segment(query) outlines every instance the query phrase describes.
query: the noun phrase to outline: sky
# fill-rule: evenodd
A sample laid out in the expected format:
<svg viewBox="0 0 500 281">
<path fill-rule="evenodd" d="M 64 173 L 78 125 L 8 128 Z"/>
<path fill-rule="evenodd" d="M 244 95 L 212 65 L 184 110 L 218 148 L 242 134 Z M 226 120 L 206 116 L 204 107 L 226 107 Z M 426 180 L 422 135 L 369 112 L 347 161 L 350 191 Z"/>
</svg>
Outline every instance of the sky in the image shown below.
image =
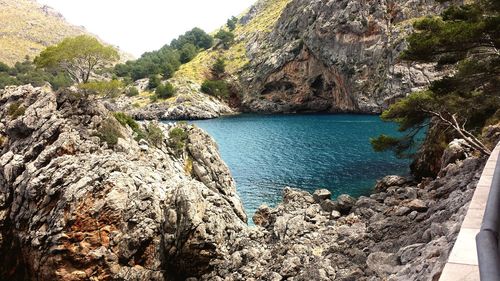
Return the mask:
<svg viewBox="0 0 500 281">
<path fill-rule="evenodd" d="M 50 6 L 62 14 L 71 23 L 78 26 L 83 26 L 90 32 L 96 35 L 109 44 L 117 46 L 124 51 L 132 54 L 136 57 L 147 51 L 157 50 L 173 39 L 194 27 L 200 27 L 209 33 L 226 23 L 228 18 L 239 15 L 252 5 L 256 0 L 89 0 L 79 1 L 57 0 L 38 0 L 38 2 Z"/>
</svg>

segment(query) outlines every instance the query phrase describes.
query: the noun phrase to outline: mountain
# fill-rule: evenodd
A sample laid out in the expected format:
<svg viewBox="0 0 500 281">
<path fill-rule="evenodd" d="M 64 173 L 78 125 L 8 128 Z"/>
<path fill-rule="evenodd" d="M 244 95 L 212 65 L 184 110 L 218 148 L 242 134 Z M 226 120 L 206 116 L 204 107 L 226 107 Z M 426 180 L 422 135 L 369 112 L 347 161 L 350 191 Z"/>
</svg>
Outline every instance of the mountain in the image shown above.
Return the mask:
<svg viewBox="0 0 500 281">
<path fill-rule="evenodd" d="M 48 6 L 39 4 L 34 0 L 0 0 L 0 60 L 10 65 L 18 61 L 23 61 L 27 55 L 32 58 L 39 54 L 45 47 L 56 44 L 65 38 L 90 33 L 80 26 L 75 26 L 67 22 L 63 16 L 52 8 Z M 126 59 L 132 57 L 126 54 L 121 55 Z"/>
<path fill-rule="evenodd" d="M 249 11 L 240 17 L 235 31 L 235 43 L 228 49 L 216 46 L 199 54 L 194 60 L 182 66 L 173 79 L 185 78 L 199 83 L 208 77 L 210 67 L 217 58 L 222 57 L 227 61 L 226 70 L 241 99 L 241 111 L 270 113 L 317 112 L 351 112 L 378 113 L 399 98 L 416 89 L 423 88 L 442 74 L 429 64 L 408 64 L 399 60 L 399 55 L 406 45 L 404 38 L 412 29 L 412 23 L 416 18 L 439 13 L 446 6 L 433 0 L 410 1 L 406 0 L 388 1 L 371 1 L 365 5 L 354 1 L 260 0 Z"/>
</svg>

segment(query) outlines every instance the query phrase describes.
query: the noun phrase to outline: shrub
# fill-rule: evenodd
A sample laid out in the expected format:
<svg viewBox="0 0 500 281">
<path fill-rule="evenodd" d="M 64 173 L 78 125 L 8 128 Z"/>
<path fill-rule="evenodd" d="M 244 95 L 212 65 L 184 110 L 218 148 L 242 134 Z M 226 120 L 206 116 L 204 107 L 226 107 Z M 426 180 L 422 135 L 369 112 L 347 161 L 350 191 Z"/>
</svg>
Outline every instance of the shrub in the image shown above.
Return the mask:
<svg viewBox="0 0 500 281">
<path fill-rule="evenodd" d="M 157 88 L 161 83 L 161 82 L 158 76 L 156 75 L 150 75 L 149 78 L 148 89 L 152 90 L 153 89 Z"/>
<path fill-rule="evenodd" d="M 150 122 L 147 127 L 147 138 L 150 143 L 157 147 L 160 147 L 164 139 L 164 137 L 163 132 L 158 124 L 154 122 Z"/>
<path fill-rule="evenodd" d="M 238 20 L 237 18 L 233 16 L 232 18 L 231 16 L 231 18 L 227 20 L 227 24 L 226 24 L 229 30 L 232 31 L 236 28 L 236 23 L 237 25 Z"/>
<path fill-rule="evenodd" d="M 159 85 L 156 89 L 155 93 L 158 98 L 165 99 L 169 98 L 174 96 L 175 92 L 175 89 L 172 84 L 167 82 L 165 85 Z"/>
<path fill-rule="evenodd" d="M 188 136 L 187 132 L 182 128 L 177 127 L 170 130 L 169 135 L 169 146 L 179 155 L 183 150 L 185 146 Z"/>
<path fill-rule="evenodd" d="M 181 48 L 180 53 L 180 59 L 181 63 L 186 63 L 190 61 L 196 56 L 198 51 L 195 45 L 194 45 L 190 43 L 187 43 Z"/>
<path fill-rule="evenodd" d="M 113 114 L 115 118 L 122 126 L 129 126 L 133 131 L 136 135 L 135 138 L 137 141 L 141 139 L 145 139 L 146 137 L 145 133 L 141 128 L 139 124 L 130 116 L 124 113 L 120 112 L 117 112 Z"/>
<path fill-rule="evenodd" d="M 122 90 L 123 84 L 120 80 L 112 80 L 110 81 L 93 81 L 79 85 L 79 88 L 84 90 L 86 94 L 97 95 L 102 96 L 106 98 L 114 98 L 118 96 Z"/>
<path fill-rule="evenodd" d="M 204 93 L 214 96 L 222 98 L 227 98 L 229 95 L 229 87 L 227 83 L 225 81 L 221 80 L 205 80 L 202 85 L 200 90 Z"/>
<path fill-rule="evenodd" d="M 20 102 L 15 102 L 11 104 L 10 104 L 8 108 L 7 109 L 7 113 L 12 119 L 16 119 L 19 117 L 24 115 L 25 111 L 24 105 L 23 107 Z"/>
<path fill-rule="evenodd" d="M 225 49 L 227 49 L 231 46 L 234 41 L 235 36 L 234 35 L 231 31 L 227 31 L 222 29 L 215 35 L 215 38 L 219 39 L 223 45 Z"/>
<path fill-rule="evenodd" d="M 133 97 L 139 95 L 139 92 L 137 88 L 135 87 L 129 87 L 126 92 L 126 96 L 131 97 Z"/>
<path fill-rule="evenodd" d="M 102 122 L 100 127 L 98 130 L 97 135 L 101 141 L 101 142 L 105 142 L 107 143 L 109 147 L 114 147 L 118 142 L 118 138 L 122 138 L 123 136 L 120 131 L 115 125 L 113 121 L 113 120 L 108 118 Z"/>
<path fill-rule="evenodd" d="M 212 66 L 211 71 L 212 71 L 212 75 L 216 78 L 219 79 L 222 77 L 225 72 L 225 70 L 226 64 L 224 59 L 219 57 Z"/>
</svg>

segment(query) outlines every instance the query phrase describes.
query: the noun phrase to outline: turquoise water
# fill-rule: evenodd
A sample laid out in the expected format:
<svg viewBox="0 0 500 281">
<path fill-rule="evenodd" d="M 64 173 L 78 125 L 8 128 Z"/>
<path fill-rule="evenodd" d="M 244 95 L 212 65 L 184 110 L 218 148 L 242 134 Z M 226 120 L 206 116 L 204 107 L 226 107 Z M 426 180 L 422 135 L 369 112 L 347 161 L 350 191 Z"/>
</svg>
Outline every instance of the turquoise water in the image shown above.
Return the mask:
<svg viewBox="0 0 500 281">
<path fill-rule="evenodd" d="M 408 174 L 409 161 L 395 158 L 391 153 L 375 153 L 372 149 L 368 139 L 383 133 L 392 134 L 396 132 L 396 124 L 382 122 L 378 116 L 356 115 L 238 115 L 211 120 L 195 121 L 196 125 L 207 131 L 218 143 L 221 155 L 229 167 L 237 184 L 238 191 L 250 218 L 261 203 L 273 206 L 282 199 L 281 190 L 286 186 L 312 191 L 321 188 L 327 188 L 336 196 L 345 193 L 354 196 L 368 195 L 373 187 L 376 180 L 388 174 Z"/>
</svg>

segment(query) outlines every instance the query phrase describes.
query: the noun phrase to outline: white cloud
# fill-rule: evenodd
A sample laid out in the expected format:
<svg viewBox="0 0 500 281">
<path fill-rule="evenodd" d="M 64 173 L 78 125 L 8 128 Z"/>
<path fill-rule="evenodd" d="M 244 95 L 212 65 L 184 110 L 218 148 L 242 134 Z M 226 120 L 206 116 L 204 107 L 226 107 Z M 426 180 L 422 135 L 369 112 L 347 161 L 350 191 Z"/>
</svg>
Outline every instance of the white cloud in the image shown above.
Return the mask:
<svg viewBox="0 0 500 281">
<path fill-rule="evenodd" d="M 143 52 L 157 49 L 191 28 L 198 27 L 210 32 L 223 25 L 230 16 L 239 14 L 252 5 L 254 0 L 153 0 L 90 0 L 82 1 L 54 0 L 37 0 L 41 3 L 48 5 L 60 12 L 72 24 L 84 26 L 92 33 L 97 35 L 107 42 L 118 46 L 123 50 L 131 53 L 138 57 Z"/>
</svg>

